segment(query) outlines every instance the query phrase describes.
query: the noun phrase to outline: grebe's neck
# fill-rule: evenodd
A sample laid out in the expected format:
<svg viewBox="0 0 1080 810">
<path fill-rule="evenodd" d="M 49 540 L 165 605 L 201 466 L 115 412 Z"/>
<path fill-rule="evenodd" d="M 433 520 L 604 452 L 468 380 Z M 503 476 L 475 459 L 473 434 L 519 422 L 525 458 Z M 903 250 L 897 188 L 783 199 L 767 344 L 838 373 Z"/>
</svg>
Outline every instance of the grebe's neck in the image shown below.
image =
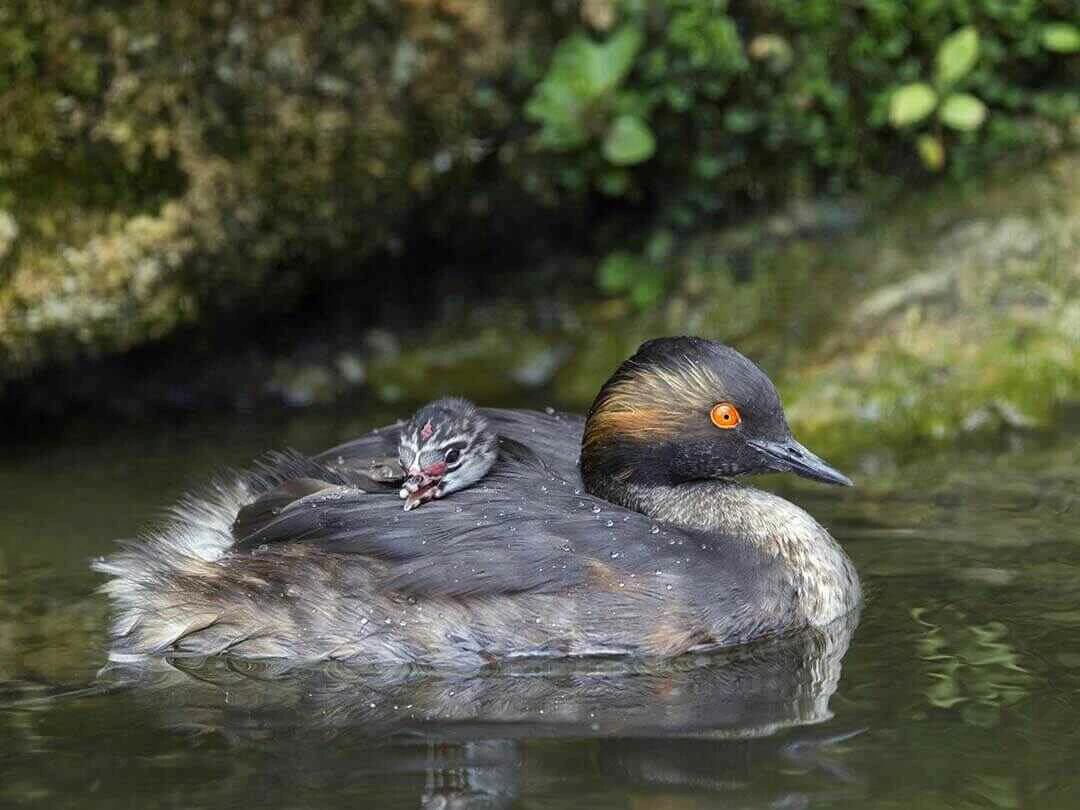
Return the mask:
<svg viewBox="0 0 1080 810">
<path fill-rule="evenodd" d="M 764 554 L 781 558 L 796 589 L 802 610 L 811 624 L 823 625 L 854 609 L 860 602 L 861 594 L 858 577 L 851 561 L 825 528 L 801 508 L 771 493 L 728 480 L 693 481 L 678 484 L 623 482 L 609 478 L 597 481 L 595 476 L 587 476 L 586 485 L 591 494 L 681 528 L 750 543 Z"/>
</svg>

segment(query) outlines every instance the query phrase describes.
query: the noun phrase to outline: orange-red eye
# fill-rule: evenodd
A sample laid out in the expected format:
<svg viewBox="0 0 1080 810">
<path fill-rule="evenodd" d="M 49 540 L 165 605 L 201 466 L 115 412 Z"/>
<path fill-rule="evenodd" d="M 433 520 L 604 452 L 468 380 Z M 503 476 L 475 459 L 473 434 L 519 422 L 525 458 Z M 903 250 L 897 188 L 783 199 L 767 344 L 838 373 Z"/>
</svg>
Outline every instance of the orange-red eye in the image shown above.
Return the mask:
<svg viewBox="0 0 1080 810">
<path fill-rule="evenodd" d="M 741 417 L 737 408 L 732 404 L 728 402 L 717 403 L 711 410 L 710 413 L 711 422 L 718 428 L 725 429 L 732 429 L 741 423 Z"/>
</svg>

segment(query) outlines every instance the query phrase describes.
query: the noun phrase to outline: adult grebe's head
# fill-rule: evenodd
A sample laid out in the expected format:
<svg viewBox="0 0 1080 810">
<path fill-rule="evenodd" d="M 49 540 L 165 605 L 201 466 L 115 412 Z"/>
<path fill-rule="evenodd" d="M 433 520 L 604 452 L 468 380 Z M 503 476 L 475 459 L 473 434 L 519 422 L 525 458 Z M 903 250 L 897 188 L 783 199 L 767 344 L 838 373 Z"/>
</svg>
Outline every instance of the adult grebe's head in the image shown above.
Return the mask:
<svg viewBox="0 0 1080 810">
<path fill-rule="evenodd" d="M 590 491 L 604 496 L 629 485 L 664 485 L 774 471 L 788 471 L 825 483 L 851 486 L 851 481 L 795 440 L 786 421 L 778 392 L 765 373 L 743 355 L 720 343 L 688 336 L 649 340 L 615 372 L 600 391 L 590 410 L 583 438 L 581 462 L 584 479 Z"/>
<path fill-rule="evenodd" d="M 439 498 L 472 485 L 486 475 L 495 462 L 498 452 L 498 438 L 473 403 L 461 398 L 444 398 L 429 403 L 418 410 L 402 428 L 399 443 L 399 462 L 408 477 L 399 493 L 405 500 L 404 510 L 409 510 L 429 500 Z"/>
</svg>

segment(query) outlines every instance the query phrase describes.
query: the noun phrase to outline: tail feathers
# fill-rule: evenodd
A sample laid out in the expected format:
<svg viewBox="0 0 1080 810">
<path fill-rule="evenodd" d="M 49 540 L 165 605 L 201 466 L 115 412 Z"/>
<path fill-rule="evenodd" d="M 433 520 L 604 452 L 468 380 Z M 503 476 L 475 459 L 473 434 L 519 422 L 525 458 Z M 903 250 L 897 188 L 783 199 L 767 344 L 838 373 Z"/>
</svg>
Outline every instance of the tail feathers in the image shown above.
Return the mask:
<svg viewBox="0 0 1080 810">
<path fill-rule="evenodd" d="M 217 651 L 207 646 L 224 649 L 250 638 L 251 621 L 236 621 L 236 613 L 243 610 L 243 588 L 223 588 L 229 570 L 216 562 L 233 546 L 232 525 L 242 507 L 285 482 L 301 478 L 316 478 L 332 484 L 349 484 L 342 473 L 295 452 L 273 452 L 260 459 L 250 472 L 229 472 L 218 476 L 201 492 L 185 495 L 165 512 L 164 518 L 134 539 L 120 541 L 120 551 L 92 562 L 92 569 L 110 578 L 100 589 L 112 600 L 116 612 L 111 631 L 122 650 L 148 654 L 178 647 L 187 638 L 200 637 L 199 652 L 207 654 Z M 228 590 L 238 597 L 230 601 L 222 596 Z"/>
</svg>

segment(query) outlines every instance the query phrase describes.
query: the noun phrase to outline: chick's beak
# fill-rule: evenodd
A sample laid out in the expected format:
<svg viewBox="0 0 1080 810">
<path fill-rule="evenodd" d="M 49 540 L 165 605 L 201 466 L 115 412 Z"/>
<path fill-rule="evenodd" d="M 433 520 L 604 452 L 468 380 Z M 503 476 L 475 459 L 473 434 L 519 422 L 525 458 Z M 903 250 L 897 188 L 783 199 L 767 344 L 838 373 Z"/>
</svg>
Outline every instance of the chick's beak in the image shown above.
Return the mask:
<svg viewBox="0 0 1080 810">
<path fill-rule="evenodd" d="M 751 439 L 747 443 L 764 456 L 770 469 L 780 472 L 792 472 L 805 478 L 829 484 L 845 486 L 855 486 L 851 480 L 793 438 L 789 437 L 784 440 L 778 441 L 759 439 Z"/>
<path fill-rule="evenodd" d="M 438 487 L 443 481 L 443 474 L 433 474 L 427 471 L 410 474 L 406 479 L 398 495 L 405 499 L 405 511 L 416 509 L 421 504 L 442 496 L 442 491 Z"/>
</svg>

